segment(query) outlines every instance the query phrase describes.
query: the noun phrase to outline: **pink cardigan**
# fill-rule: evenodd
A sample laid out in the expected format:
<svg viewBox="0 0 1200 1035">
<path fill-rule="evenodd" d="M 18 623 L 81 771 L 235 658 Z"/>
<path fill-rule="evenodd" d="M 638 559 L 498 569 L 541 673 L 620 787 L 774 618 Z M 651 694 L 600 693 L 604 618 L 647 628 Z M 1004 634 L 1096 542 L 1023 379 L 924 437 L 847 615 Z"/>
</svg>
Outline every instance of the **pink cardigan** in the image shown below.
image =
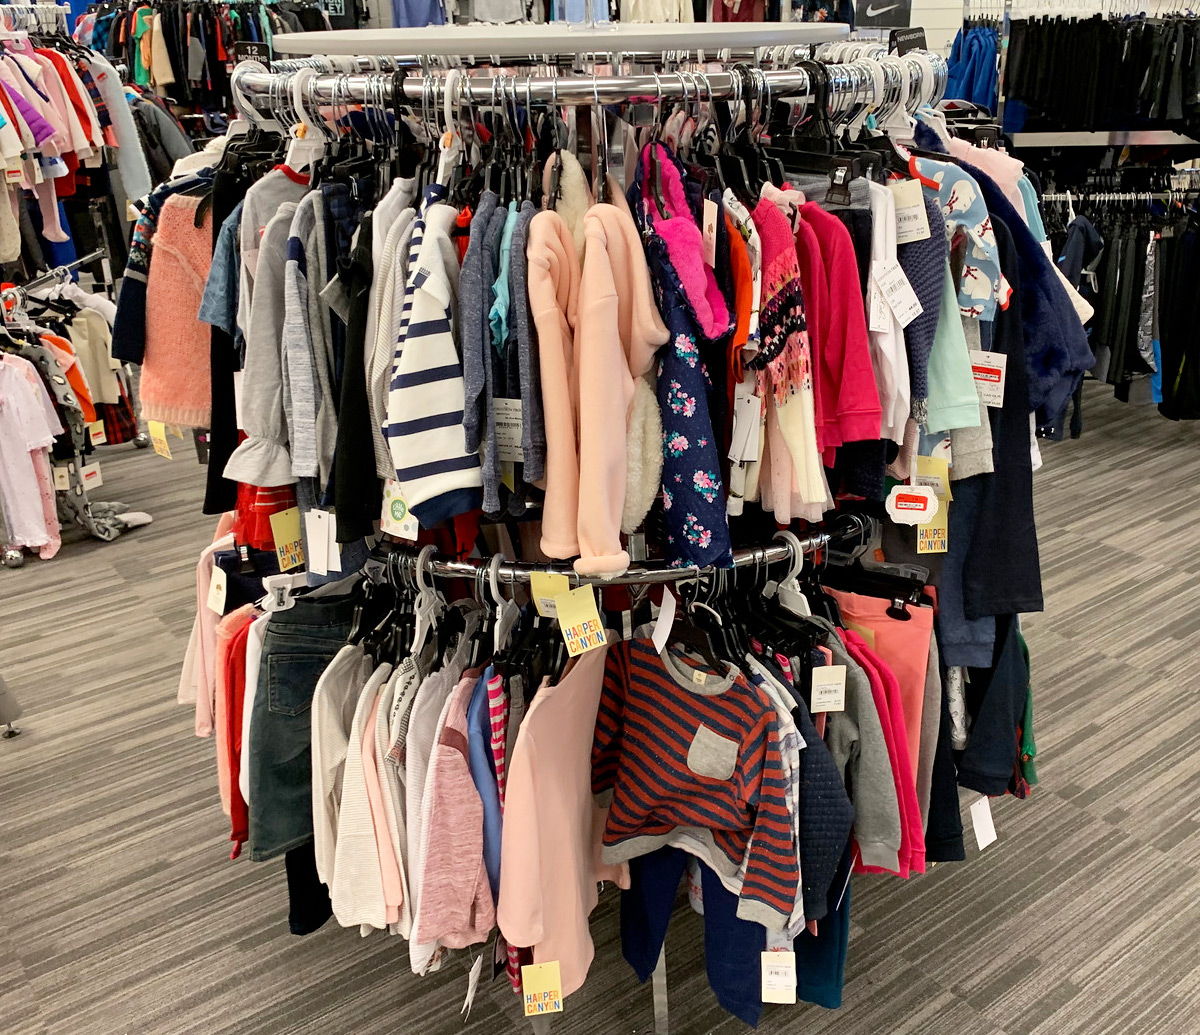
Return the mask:
<svg viewBox="0 0 1200 1035">
<path fill-rule="evenodd" d="M 468 674 L 461 679 L 449 698 L 444 725 L 438 733 L 426 779 L 423 813 L 428 817 L 424 854 L 424 866 L 411 943 L 436 943 L 451 948 L 463 948 L 486 941 L 495 921 L 495 906 L 483 861 L 483 804 L 471 776 L 468 757 L 467 706 L 478 677 Z"/>
<path fill-rule="evenodd" d="M 656 352 L 670 338 L 653 298 L 647 262 L 636 226 L 622 197 L 619 205 L 597 204 L 588 211 L 584 223 L 586 246 L 580 291 L 575 356 L 578 368 L 575 383 L 582 388 L 578 398 L 579 448 L 577 535 L 580 558 L 575 563 L 576 572 L 587 575 L 615 575 L 627 569 L 630 558 L 619 542 L 630 466 L 639 477 L 651 477 L 648 467 L 660 472 L 662 464 L 646 464 L 641 456 L 630 458 L 628 424 L 635 396 L 636 380 L 653 370 Z M 647 443 L 658 458 L 661 441 Z"/>
</svg>

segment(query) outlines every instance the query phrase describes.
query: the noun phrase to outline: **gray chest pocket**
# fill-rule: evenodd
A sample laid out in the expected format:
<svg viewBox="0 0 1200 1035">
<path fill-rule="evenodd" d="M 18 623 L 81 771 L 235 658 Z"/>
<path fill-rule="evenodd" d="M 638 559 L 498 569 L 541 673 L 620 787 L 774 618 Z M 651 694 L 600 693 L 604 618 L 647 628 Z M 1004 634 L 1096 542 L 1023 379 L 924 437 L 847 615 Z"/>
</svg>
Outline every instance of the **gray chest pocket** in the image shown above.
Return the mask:
<svg viewBox="0 0 1200 1035">
<path fill-rule="evenodd" d="M 713 731 L 700 723 L 688 751 L 687 760 L 689 769 L 696 774 L 718 780 L 728 780 L 733 774 L 736 766 L 738 749 L 738 743 Z"/>
</svg>

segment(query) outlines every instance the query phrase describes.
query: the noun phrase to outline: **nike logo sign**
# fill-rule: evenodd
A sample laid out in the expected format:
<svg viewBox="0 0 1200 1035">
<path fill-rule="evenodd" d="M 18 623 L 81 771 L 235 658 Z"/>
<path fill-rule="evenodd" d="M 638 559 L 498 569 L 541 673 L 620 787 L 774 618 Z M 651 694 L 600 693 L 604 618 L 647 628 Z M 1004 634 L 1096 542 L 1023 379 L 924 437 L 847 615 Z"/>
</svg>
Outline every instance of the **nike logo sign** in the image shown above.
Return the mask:
<svg viewBox="0 0 1200 1035">
<path fill-rule="evenodd" d="M 901 4 L 897 3 L 882 7 L 876 7 L 870 4 L 866 10 L 867 17 L 875 17 L 894 9 L 898 8 Z"/>
</svg>

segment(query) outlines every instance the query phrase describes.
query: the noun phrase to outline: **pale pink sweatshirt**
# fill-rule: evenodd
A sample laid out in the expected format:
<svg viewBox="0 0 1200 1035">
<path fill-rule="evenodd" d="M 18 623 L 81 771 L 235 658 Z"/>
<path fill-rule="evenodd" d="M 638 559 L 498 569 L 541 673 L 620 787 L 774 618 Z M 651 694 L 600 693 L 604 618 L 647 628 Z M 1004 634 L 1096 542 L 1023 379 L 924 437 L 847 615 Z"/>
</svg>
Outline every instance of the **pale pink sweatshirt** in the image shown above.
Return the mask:
<svg viewBox="0 0 1200 1035">
<path fill-rule="evenodd" d="M 497 921 L 509 944 L 532 947 L 534 963 L 559 960 L 563 994 L 568 996 L 583 985 L 595 952 L 587 919 L 598 901 L 597 881 L 610 879 L 623 888 L 629 888 L 628 864 L 610 865 L 600 863 L 600 849 L 607 810 L 597 805 L 591 792 L 591 747 L 602 687 L 607 649 L 590 651 L 578 657 L 557 685 L 542 684 L 518 730 L 509 772 L 502 839 L 501 872 Z"/>
<path fill-rule="evenodd" d="M 584 221 L 586 247 L 579 298 L 575 348 L 578 387 L 579 447 L 577 533 L 579 558 L 574 569 L 583 575 L 616 575 L 628 568 L 629 554 L 621 547 L 620 534 L 630 466 L 628 424 L 635 396 L 636 381 L 652 370 L 657 349 L 670 337 L 654 302 L 649 273 L 639 233 L 622 197 L 619 205 L 599 204 L 589 210 Z M 632 459 L 637 470 L 644 466 L 640 456 Z M 648 443 L 658 456 L 661 442 Z"/>
<path fill-rule="evenodd" d="M 572 558 L 579 553 L 577 526 L 579 497 L 578 420 L 579 388 L 574 339 L 577 322 L 581 272 L 577 249 L 569 227 L 558 213 L 548 210 L 537 213 L 530 223 L 527 249 L 528 267 L 528 298 L 537 334 L 547 450 L 541 550 L 551 558 Z"/>
<path fill-rule="evenodd" d="M 951 137 L 949 141 L 950 154 L 957 160 L 965 161 L 981 170 L 993 179 L 1024 221 L 1028 222 L 1024 199 L 1018 185 L 1024 169 L 1023 162 L 994 148 L 980 148 L 960 139 Z"/>
<path fill-rule="evenodd" d="M 445 709 L 445 719 L 431 756 L 422 809 L 424 865 L 411 940 L 414 945 L 437 943 L 449 948 L 463 948 L 486 941 L 495 922 L 495 907 L 483 860 L 483 804 L 469 771 L 466 709 L 478 676 L 468 674 L 455 687 Z"/>
</svg>

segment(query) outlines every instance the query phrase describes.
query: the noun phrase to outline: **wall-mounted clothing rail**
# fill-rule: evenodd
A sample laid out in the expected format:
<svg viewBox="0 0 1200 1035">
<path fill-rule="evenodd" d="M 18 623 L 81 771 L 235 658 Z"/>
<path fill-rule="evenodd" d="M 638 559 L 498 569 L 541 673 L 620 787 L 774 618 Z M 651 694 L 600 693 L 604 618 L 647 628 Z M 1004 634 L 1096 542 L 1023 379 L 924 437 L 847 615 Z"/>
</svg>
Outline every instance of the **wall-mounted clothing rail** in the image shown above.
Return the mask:
<svg viewBox="0 0 1200 1035">
<path fill-rule="evenodd" d="M 826 42 L 847 37 L 850 29 L 846 24 L 812 22 L 808 23 L 699 24 L 663 24 L 617 23 L 601 28 L 578 28 L 560 24 L 505 26 L 476 25 L 409 29 L 366 29 L 280 34 L 272 39 L 277 53 L 370 56 L 414 52 L 427 56 L 481 54 L 515 57 L 540 54 L 593 54 L 638 51 L 656 52 L 684 50 L 714 52 L 726 47 L 768 47 Z"/>
</svg>

